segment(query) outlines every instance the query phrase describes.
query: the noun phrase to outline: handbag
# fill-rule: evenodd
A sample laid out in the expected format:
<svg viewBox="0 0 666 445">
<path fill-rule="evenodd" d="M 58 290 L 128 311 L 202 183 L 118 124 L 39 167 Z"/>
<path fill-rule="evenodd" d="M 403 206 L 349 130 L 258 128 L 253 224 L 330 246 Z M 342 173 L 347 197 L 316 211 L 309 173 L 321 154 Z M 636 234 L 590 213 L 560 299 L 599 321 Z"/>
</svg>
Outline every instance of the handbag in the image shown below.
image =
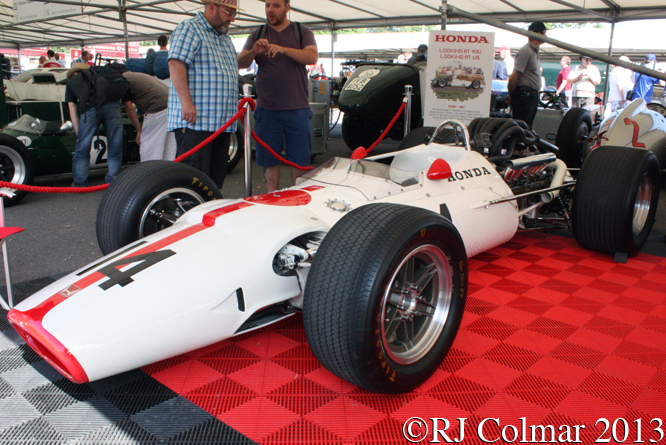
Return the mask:
<svg viewBox="0 0 666 445">
<path fill-rule="evenodd" d="M 633 88 L 629 90 L 628 90 L 626 94 L 626 100 L 630 101 L 632 100 L 633 92 L 634 92 Z M 643 74 L 640 74 L 635 83 L 636 85 L 640 79 L 642 75 Z"/>
</svg>

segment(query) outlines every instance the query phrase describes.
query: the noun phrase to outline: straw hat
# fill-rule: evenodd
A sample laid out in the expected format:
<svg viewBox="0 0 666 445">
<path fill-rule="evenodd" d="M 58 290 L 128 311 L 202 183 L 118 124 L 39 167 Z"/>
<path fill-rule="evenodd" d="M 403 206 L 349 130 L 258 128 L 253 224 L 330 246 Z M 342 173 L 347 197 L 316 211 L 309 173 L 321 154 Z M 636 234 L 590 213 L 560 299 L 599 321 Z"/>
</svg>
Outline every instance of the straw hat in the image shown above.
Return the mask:
<svg viewBox="0 0 666 445">
<path fill-rule="evenodd" d="M 67 71 L 67 79 L 71 79 L 72 76 L 77 72 L 87 69 L 89 69 L 89 65 L 86 63 L 75 63 L 70 70 Z"/>
<path fill-rule="evenodd" d="M 238 7 L 238 0 L 200 0 L 205 4 L 212 3 L 217 5 L 230 7 L 240 11 L 245 11 Z"/>
</svg>

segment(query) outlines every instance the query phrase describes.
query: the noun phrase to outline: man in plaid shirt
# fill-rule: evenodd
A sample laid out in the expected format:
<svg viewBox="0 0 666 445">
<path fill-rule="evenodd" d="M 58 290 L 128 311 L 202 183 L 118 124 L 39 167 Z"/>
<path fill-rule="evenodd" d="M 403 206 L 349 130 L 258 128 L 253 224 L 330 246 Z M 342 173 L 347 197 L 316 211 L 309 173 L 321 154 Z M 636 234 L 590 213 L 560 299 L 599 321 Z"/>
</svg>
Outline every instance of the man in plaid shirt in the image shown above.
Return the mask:
<svg viewBox="0 0 666 445">
<path fill-rule="evenodd" d="M 198 12 L 195 17 L 184 21 L 177 26 L 172 35 L 169 53 L 169 67 L 171 82 L 169 93 L 167 131 L 175 131 L 178 156 L 190 150 L 215 132 L 237 112 L 238 100 L 238 68 L 235 49 L 227 33 L 230 25 L 237 13 L 239 0 L 201 0 L 205 5 L 204 13 Z M 226 175 L 230 134 L 236 131 L 235 122 L 221 136 L 182 162 L 197 168 L 209 176 L 221 189 Z"/>
</svg>

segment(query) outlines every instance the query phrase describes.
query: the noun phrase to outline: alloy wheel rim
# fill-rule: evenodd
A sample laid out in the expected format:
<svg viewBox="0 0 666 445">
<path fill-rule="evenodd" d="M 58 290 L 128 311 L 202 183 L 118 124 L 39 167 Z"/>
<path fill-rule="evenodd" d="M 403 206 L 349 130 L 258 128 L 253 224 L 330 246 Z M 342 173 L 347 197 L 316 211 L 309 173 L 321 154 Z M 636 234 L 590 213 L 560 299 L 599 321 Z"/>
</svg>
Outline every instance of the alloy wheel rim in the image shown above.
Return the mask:
<svg viewBox="0 0 666 445">
<path fill-rule="evenodd" d="M 638 189 L 636 199 L 634 203 L 633 219 L 632 224 L 632 231 L 634 235 L 638 235 L 642 231 L 646 224 L 650 210 L 652 198 L 653 186 L 651 179 L 648 173 L 646 172 L 641 179 L 641 182 Z"/>
<path fill-rule="evenodd" d="M 392 277 L 383 298 L 381 314 L 382 340 L 387 355 L 398 364 L 409 365 L 422 359 L 433 347 L 439 338 L 448 318 L 451 304 L 452 290 L 451 269 L 447 258 L 443 251 L 434 245 L 423 245 L 411 251 L 401 262 Z"/>
<path fill-rule="evenodd" d="M 7 182 L 21 184 L 25 181 L 26 175 L 26 167 L 20 155 L 14 150 L 6 146 L 0 145 L 0 177 Z"/>
<path fill-rule="evenodd" d="M 194 191 L 186 188 L 174 188 L 163 192 L 153 199 L 145 209 L 142 215 L 139 228 L 139 239 L 165 229 L 173 225 L 177 219 L 189 210 L 198 205 L 204 202 L 204 199 Z"/>
</svg>

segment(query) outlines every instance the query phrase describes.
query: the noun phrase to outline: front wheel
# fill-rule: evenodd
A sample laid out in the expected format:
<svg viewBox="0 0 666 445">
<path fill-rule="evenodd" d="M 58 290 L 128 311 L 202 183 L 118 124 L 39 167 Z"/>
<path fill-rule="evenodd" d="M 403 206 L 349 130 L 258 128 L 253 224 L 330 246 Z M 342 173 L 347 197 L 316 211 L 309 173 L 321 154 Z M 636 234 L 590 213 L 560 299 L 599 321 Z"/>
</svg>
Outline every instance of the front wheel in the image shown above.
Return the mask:
<svg viewBox="0 0 666 445">
<path fill-rule="evenodd" d="M 420 385 L 436 371 L 454 341 L 463 315 L 467 285 L 467 260 L 464 245 L 455 227 L 443 217 L 427 210 L 408 206 L 384 203 L 363 206 L 344 216 L 331 230 L 324 239 L 310 269 L 304 295 L 304 323 L 307 340 L 315 356 L 329 371 L 358 386 L 379 393 L 401 393 L 411 391 Z"/>
<path fill-rule="evenodd" d="M 588 139 L 592 127 L 592 123 L 589 111 L 583 108 L 571 108 L 564 116 L 558 128 L 556 139 L 556 145 L 559 149 L 558 156 L 569 168 L 579 168 L 582 164 L 584 159 L 587 155 Z"/>
<path fill-rule="evenodd" d="M 222 198 L 222 194 L 214 182 L 200 171 L 190 166 L 170 161 L 147 161 L 133 166 L 125 170 L 113 181 L 100 202 L 97 213 L 96 230 L 98 243 L 103 254 L 108 254 L 134 241 L 172 226 L 180 216 L 201 203 L 216 199 Z"/>
<path fill-rule="evenodd" d="M 33 184 L 35 173 L 35 169 L 33 160 L 28 150 L 22 142 L 11 136 L 0 133 L 0 180 L 16 184 L 29 185 Z M 16 190 L 13 198 L 3 197 L 4 206 L 8 207 L 16 204 L 24 198 L 28 192 Z"/>
<path fill-rule="evenodd" d="M 621 253 L 632 256 L 638 253 L 646 241 L 654 223 L 660 189 L 659 164 L 655 154 L 647 150 L 624 147 L 601 146 L 590 153 L 583 164 L 574 191 L 572 213 L 572 226 L 574 237 L 583 247 L 593 250 L 612 254 Z"/>
</svg>

